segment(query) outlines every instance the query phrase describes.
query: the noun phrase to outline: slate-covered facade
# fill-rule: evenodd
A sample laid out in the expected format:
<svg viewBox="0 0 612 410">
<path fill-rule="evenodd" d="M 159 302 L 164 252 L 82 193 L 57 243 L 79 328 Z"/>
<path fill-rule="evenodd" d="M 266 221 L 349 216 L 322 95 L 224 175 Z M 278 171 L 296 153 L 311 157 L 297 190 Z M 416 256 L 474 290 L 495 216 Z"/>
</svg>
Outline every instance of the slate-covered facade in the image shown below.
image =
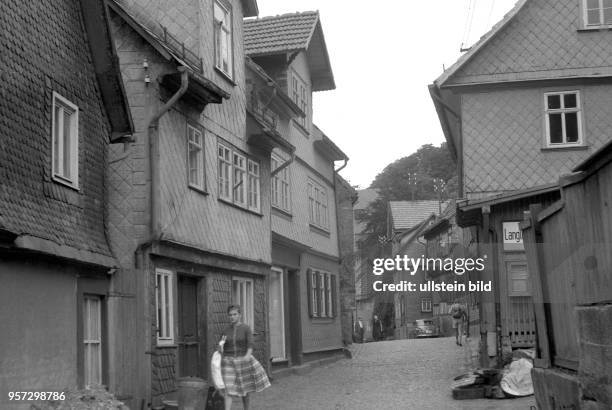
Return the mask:
<svg viewBox="0 0 612 410">
<path fill-rule="evenodd" d="M 608 25 L 594 18 L 603 14 L 602 4 L 595 5 L 596 14 L 587 12 L 587 2 L 569 0 L 522 0 L 465 54 L 430 86 L 430 92 L 452 154 L 457 160 L 461 200 L 457 207 L 457 224 L 470 229 L 478 244 L 478 255 L 489 255 L 481 280 L 492 280 L 494 291 L 482 294 L 479 303 L 481 323 L 481 364 L 486 365 L 490 356 L 501 361 L 503 353 L 515 348 L 536 345 L 530 272 L 518 225 L 530 205 L 537 204 L 546 207 L 560 198 L 557 178 L 610 140 L 612 66 Z M 514 244 L 507 238 L 518 238 Z"/>
<path fill-rule="evenodd" d="M 108 336 L 107 312 L 112 295 L 109 291 L 110 278 L 118 262 L 108 243 L 105 206 L 107 191 L 105 168 L 108 164 L 107 148 L 114 143 L 128 141 L 133 130 L 110 32 L 105 2 L 96 0 L 40 2 L 34 7 L 26 7 L 19 1 L 3 2 L 0 8 L 0 24 L 4 33 L 0 38 L 0 77 L 2 81 L 0 112 L 0 172 L 2 179 L 0 186 L 0 317 L 3 327 L 0 343 L 0 392 L 5 402 L 8 391 L 62 391 L 107 383 L 112 378 L 113 364 L 108 361 L 108 354 L 113 347 Z"/>
<path fill-rule="evenodd" d="M 343 348 L 339 302 L 339 273 L 340 265 L 334 189 L 335 183 L 334 161 L 349 159 L 313 122 L 312 92 L 335 89 L 335 85 L 318 12 L 305 12 L 245 21 L 245 53 L 273 79 L 300 109 L 304 114 L 287 122 L 280 134 L 296 149 L 292 155 L 275 149 L 271 162 L 273 171 L 271 209 L 273 281 L 277 283 L 275 299 L 279 301 L 277 307 L 270 305 L 270 315 L 278 316 L 278 309 L 283 311 L 285 327 L 277 330 L 276 341 L 270 342 L 274 349 L 271 355 L 275 366 L 290 366 L 339 352 Z"/>
<path fill-rule="evenodd" d="M 208 378 L 210 357 L 228 321 L 226 308 L 231 304 L 241 305 L 244 322 L 252 328 L 254 337 L 254 356 L 264 364 L 268 361 L 267 277 L 270 271 L 270 147 L 263 141 L 251 139 L 247 132 L 247 87 L 242 35 L 242 17 L 256 15 L 257 9 L 255 1 L 210 1 L 192 3 L 186 2 L 159 4 L 154 7 L 143 1 L 125 1 L 112 4 L 112 21 L 120 63 L 136 128 L 134 145 L 111 150 L 109 210 L 110 240 L 122 263 L 115 277 L 113 290 L 122 296 L 113 307 L 117 338 L 125 342 L 115 353 L 117 361 L 124 363 L 125 371 L 118 376 L 117 387 L 138 406 L 143 400 L 155 406 L 176 400 L 177 382 L 180 377 Z M 125 318 L 139 318 L 133 322 Z"/>
</svg>

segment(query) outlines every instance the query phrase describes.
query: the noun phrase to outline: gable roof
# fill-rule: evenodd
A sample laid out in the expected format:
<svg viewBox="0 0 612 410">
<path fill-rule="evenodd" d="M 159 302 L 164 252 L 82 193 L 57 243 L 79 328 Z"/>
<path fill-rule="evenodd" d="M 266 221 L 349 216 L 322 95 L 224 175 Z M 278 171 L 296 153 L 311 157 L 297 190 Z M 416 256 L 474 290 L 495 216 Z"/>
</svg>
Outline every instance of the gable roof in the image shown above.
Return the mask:
<svg viewBox="0 0 612 410">
<path fill-rule="evenodd" d="M 439 202 L 436 200 L 419 200 L 415 201 L 389 201 L 389 216 L 391 225 L 390 227 L 394 232 L 409 230 L 420 224 L 425 219 L 433 215 L 439 214 L 440 206 Z M 443 202 L 440 207 L 444 210 L 449 202 Z"/>
<path fill-rule="evenodd" d="M 281 54 L 292 54 L 302 51 L 306 53 L 311 72 L 312 91 L 322 91 L 335 89 L 335 83 L 318 11 L 299 12 L 253 19 L 245 19 L 244 24 L 244 35 L 245 53 L 252 57 Z"/>
<path fill-rule="evenodd" d="M 450 67 L 446 70 L 436 79 L 434 83 L 441 87 L 460 69 L 469 61 L 505 27 L 518 13 L 529 0 L 519 0 L 511 10 L 498 22 L 492 27 L 490 31 L 486 33 L 464 54 Z"/>
</svg>

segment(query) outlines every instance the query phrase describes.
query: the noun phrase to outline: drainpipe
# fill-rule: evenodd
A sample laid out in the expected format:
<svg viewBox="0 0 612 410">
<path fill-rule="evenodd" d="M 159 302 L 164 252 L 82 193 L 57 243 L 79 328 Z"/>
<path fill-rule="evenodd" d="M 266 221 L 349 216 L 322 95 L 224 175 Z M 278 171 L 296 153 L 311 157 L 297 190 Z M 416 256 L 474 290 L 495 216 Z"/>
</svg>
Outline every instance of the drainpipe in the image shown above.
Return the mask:
<svg viewBox="0 0 612 410">
<path fill-rule="evenodd" d="M 345 159 L 344 162 L 344 164 L 339 168 L 335 170 L 334 169 L 334 173 L 338 173 L 347 166 L 348 160 L 349 159 Z"/>
<path fill-rule="evenodd" d="M 162 107 L 157 113 L 155 113 L 149 122 L 148 128 L 149 148 L 149 164 L 151 177 L 150 202 L 151 215 L 150 216 L 150 224 L 151 240 L 159 239 L 161 235 L 161 229 L 160 222 L 161 218 L 160 211 L 160 169 L 159 162 L 160 158 L 159 141 L 159 120 L 186 92 L 188 85 L 188 72 L 186 67 L 182 66 L 177 68 L 181 75 L 181 84 L 178 90 Z"/>
<path fill-rule="evenodd" d="M 276 175 L 282 170 L 287 167 L 294 161 L 295 157 L 295 152 L 292 152 L 291 155 L 290 159 L 289 159 L 284 162 L 273 171 L 272 171 L 270 176 L 272 178 Z"/>
</svg>

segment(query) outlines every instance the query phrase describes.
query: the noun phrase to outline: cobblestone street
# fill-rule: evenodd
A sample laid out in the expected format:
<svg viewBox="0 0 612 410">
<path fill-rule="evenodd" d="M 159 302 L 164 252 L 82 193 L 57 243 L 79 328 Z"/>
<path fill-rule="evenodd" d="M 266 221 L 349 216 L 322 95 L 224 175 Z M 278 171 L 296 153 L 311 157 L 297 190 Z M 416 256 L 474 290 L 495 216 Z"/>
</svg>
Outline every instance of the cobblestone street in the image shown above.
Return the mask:
<svg viewBox="0 0 612 410">
<path fill-rule="evenodd" d="M 457 401 L 452 399 L 450 385 L 452 378 L 469 368 L 470 346 L 466 342 L 462 348 L 455 345 L 453 337 L 437 339 L 388 341 L 353 345 L 353 360 L 344 359 L 326 366 L 317 367 L 305 375 L 291 375 L 274 380 L 271 388 L 253 396 L 252 409 L 436 409 L 528 409 L 536 404 L 533 397 L 510 400 L 467 400 Z M 241 404 L 235 403 L 233 409 L 241 409 Z"/>
</svg>

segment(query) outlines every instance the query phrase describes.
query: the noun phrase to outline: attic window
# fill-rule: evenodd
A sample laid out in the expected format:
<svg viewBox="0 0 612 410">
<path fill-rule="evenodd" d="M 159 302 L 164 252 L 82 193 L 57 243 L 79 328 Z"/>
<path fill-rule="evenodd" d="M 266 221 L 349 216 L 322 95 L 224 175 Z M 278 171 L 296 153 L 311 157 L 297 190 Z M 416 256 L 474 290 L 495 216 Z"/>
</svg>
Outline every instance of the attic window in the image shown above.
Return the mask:
<svg viewBox="0 0 612 410">
<path fill-rule="evenodd" d="M 607 26 L 612 25 L 612 0 L 583 0 L 583 6 L 584 18 L 586 27 L 590 27 Z"/>
</svg>

